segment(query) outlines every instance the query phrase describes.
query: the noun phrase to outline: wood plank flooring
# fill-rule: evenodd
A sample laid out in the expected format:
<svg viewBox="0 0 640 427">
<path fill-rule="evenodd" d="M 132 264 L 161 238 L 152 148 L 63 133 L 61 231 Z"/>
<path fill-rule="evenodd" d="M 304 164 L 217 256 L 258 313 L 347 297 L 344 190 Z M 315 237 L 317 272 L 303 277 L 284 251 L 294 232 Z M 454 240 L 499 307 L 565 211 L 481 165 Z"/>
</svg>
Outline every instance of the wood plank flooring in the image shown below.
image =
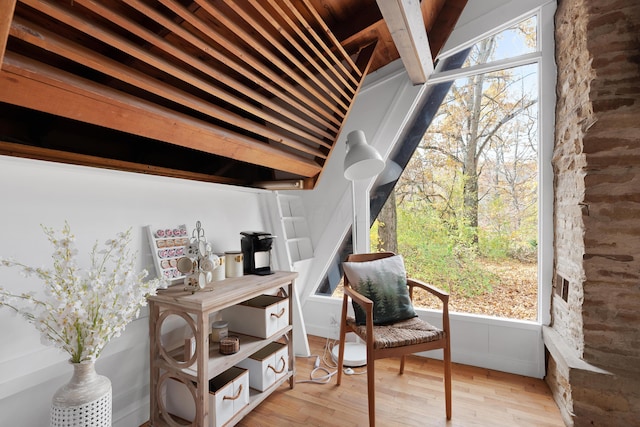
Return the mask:
<svg viewBox="0 0 640 427">
<path fill-rule="evenodd" d="M 443 371 L 441 361 L 414 356 L 407 359 L 404 375 L 398 375 L 399 359 L 384 359 L 376 362 L 376 424 L 380 426 L 519 426 L 564 426 L 563 422 L 546 383 L 541 380 L 462 365 L 454 364 L 452 372 L 453 406 L 452 420 L 446 421 L 444 403 Z M 336 385 L 335 377 L 327 384 L 297 383 L 293 391 L 284 385 L 238 424 L 246 427 L 295 425 L 348 427 L 368 425 L 367 410 L 366 375 L 344 375 L 341 387 Z M 308 379 L 316 357 L 296 359 L 297 381 Z M 309 337 L 312 355 L 322 355 L 326 339 L 317 337 Z M 364 368 L 356 368 L 355 372 L 363 372 Z"/>
<path fill-rule="evenodd" d="M 451 420 L 447 422 L 445 412 L 442 361 L 413 356 L 407 358 L 404 375 L 398 375 L 399 359 L 385 359 L 376 362 L 376 421 L 378 426 L 455 427 L 483 426 L 500 427 L 564 427 L 559 410 L 554 402 L 548 387 L 543 380 L 457 364 L 452 365 L 453 415 Z M 326 339 L 310 336 L 309 341 L 313 357 L 296 359 L 296 384 L 293 390 L 284 384 L 237 425 L 246 427 L 269 426 L 322 426 L 343 427 L 368 426 L 367 410 L 366 375 L 344 375 L 341 387 L 336 385 L 335 375 L 328 384 L 300 382 L 309 379 L 317 355 L 322 356 Z M 355 372 L 362 372 L 365 368 L 355 368 Z M 322 376 L 323 372 L 316 372 L 315 377 Z"/>
</svg>

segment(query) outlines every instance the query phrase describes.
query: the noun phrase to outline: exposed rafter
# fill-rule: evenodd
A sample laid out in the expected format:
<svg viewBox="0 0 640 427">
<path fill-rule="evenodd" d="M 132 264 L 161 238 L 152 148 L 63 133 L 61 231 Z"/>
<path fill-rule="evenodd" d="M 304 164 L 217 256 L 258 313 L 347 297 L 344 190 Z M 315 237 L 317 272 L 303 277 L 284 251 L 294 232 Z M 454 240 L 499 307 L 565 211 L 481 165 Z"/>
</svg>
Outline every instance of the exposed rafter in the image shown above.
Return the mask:
<svg viewBox="0 0 640 427">
<path fill-rule="evenodd" d="M 331 154 L 367 73 L 397 58 L 397 51 L 374 0 L 0 0 L 0 153 L 28 157 L 244 185 L 287 180 L 313 188 Z M 439 25 L 440 11 L 447 10 L 446 4 L 453 4 L 457 14 L 449 14 L 448 25 L 452 27 L 467 0 L 422 0 L 423 23 L 410 24 L 430 28 Z M 410 0 L 403 0 L 402 7 L 414 6 Z"/>
<path fill-rule="evenodd" d="M 434 69 L 433 61 L 419 0 L 376 0 L 384 18 L 409 77 L 413 84 L 417 85 L 425 83 Z"/>
</svg>

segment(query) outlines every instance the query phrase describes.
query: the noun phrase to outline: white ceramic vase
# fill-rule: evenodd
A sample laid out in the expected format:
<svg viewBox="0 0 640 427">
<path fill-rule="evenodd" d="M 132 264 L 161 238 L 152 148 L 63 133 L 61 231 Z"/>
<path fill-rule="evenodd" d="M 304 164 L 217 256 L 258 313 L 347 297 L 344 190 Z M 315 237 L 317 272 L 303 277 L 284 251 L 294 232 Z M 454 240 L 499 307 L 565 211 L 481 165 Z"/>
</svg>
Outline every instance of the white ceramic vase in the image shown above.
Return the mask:
<svg viewBox="0 0 640 427">
<path fill-rule="evenodd" d="M 64 426 L 73 427 L 89 426 L 94 427 L 112 427 L 112 393 L 111 382 L 107 377 L 97 374 L 94 362 L 85 362 L 83 363 L 72 363 L 74 370 L 71 380 L 61 388 L 57 390 L 52 399 L 51 412 L 51 427 L 60 427 Z"/>
</svg>

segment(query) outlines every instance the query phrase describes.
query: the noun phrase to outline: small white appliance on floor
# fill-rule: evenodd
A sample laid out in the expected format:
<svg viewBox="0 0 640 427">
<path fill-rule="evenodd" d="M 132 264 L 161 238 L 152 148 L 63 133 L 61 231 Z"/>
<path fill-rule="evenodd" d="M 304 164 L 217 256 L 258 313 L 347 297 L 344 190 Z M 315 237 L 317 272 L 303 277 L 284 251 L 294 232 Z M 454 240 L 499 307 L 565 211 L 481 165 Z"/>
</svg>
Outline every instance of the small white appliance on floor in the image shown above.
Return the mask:
<svg viewBox="0 0 640 427">
<path fill-rule="evenodd" d="M 343 366 L 348 367 L 358 367 L 367 365 L 366 346 L 363 342 L 346 342 L 345 345 Z M 332 349 L 331 353 L 333 361 L 338 364 L 339 350 L 341 343 L 337 343 Z"/>
</svg>

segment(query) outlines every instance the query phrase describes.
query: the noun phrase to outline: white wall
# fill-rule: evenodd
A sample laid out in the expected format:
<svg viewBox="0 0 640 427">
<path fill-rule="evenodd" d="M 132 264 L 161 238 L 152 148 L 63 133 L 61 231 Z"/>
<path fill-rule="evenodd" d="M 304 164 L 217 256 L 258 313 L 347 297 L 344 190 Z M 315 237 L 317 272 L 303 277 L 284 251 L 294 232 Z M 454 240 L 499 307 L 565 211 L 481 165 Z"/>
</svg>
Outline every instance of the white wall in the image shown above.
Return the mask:
<svg viewBox="0 0 640 427">
<path fill-rule="evenodd" d="M 81 262 L 88 266 L 87 254 L 96 240 L 100 243 L 131 227 L 133 234 L 133 249 L 138 251 L 139 269 L 146 268 L 155 275 L 150 249 L 142 227 L 149 224 L 167 226 L 186 224 L 190 232 L 199 219 L 216 252 L 240 249 L 240 230 L 269 230 L 261 212 L 259 192 L 221 185 L 0 156 L 0 256 L 14 258 L 33 266 L 50 266 L 52 248 L 40 228 L 40 224 L 59 229 L 67 220 L 75 233 Z M 12 310 L 1 308 L 0 316 L 0 426 L 48 426 L 50 401 L 54 391 L 68 381 L 72 370 L 67 361 L 68 357 L 56 348 L 43 346 L 33 326 L 12 314 Z M 148 318 L 141 318 L 131 323 L 123 335 L 110 343 L 96 364 L 98 372 L 109 377 L 113 387 L 113 421 L 115 426 L 129 427 L 138 426 L 148 419 L 149 373 Z M 15 292 L 41 290 L 42 286 L 37 279 L 25 279 L 14 269 L 0 268 L 0 285 Z"/>
</svg>

